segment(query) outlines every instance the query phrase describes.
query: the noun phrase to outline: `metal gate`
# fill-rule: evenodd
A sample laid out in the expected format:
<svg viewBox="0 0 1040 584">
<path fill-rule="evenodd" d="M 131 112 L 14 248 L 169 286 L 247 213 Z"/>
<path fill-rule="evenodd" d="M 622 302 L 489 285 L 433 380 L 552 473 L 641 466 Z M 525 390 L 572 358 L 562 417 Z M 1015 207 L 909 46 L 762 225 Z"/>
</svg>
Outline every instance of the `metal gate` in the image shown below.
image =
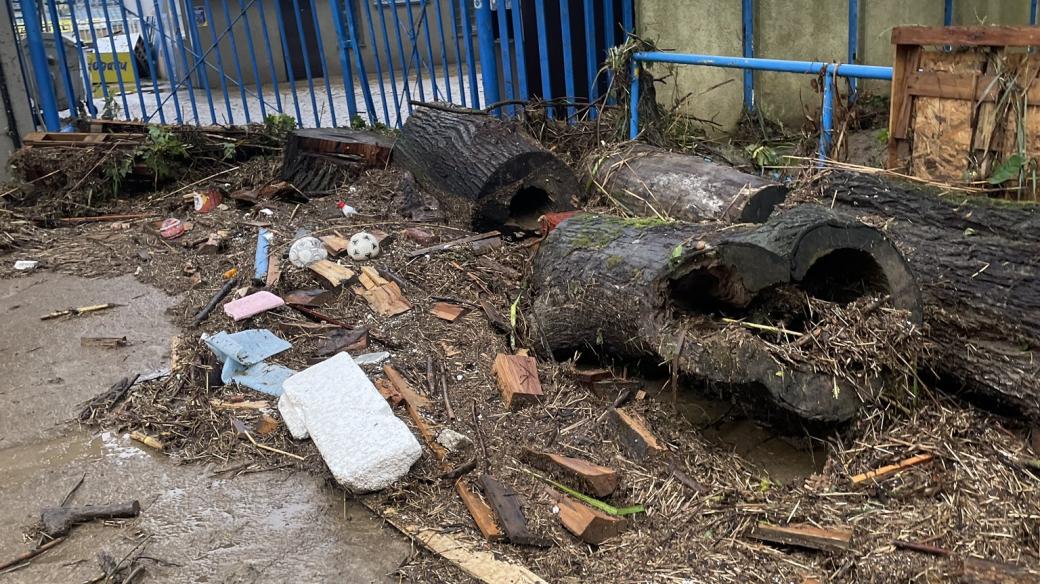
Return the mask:
<svg viewBox="0 0 1040 584">
<path fill-rule="evenodd" d="M 634 25 L 633 0 L 8 0 L 22 70 L 38 125 L 57 132 L 71 117 L 98 117 L 166 123 L 227 125 L 262 121 L 271 114 L 290 114 L 301 127 L 383 124 L 398 128 L 418 101 L 443 101 L 478 109 L 502 103 L 496 110 L 509 113 L 516 104 L 534 97 L 556 101 L 572 115 L 577 104 L 599 97 L 607 86 L 599 71 L 609 48 L 622 42 Z"/>
</svg>

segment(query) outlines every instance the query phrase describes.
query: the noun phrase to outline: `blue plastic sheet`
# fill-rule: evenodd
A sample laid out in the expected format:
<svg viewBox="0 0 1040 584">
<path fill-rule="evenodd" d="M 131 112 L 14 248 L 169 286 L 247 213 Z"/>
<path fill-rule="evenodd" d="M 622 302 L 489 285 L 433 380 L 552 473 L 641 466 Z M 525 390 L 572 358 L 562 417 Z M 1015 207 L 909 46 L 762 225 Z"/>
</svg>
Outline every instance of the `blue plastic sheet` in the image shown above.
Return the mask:
<svg viewBox="0 0 1040 584">
<path fill-rule="evenodd" d="M 256 329 L 232 333 L 220 332 L 203 340 L 223 363 L 221 378 L 224 383 L 234 382 L 252 389 L 275 396 L 281 396 L 283 382 L 297 372 L 284 366 L 266 363 L 265 360 L 291 348 L 291 344 L 265 329 Z"/>
</svg>

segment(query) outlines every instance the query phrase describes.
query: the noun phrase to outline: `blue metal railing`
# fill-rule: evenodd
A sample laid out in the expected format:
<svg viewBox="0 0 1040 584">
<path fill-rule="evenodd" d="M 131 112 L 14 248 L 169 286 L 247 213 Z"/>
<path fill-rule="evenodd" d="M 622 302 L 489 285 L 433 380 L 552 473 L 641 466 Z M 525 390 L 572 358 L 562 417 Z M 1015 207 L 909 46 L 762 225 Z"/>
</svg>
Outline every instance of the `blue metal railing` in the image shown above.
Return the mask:
<svg viewBox="0 0 1040 584">
<path fill-rule="evenodd" d="M 664 63 L 742 69 L 746 71 L 767 71 L 814 75 L 823 75 L 824 86 L 819 145 L 819 155 L 821 159 L 826 158 L 829 152 L 833 127 L 833 109 L 834 95 L 833 88 L 836 77 L 884 80 L 892 80 L 892 68 L 862 65 L 721 56 L 712 55 L 653 52 L 642 52 L 634 55 L 631 85 L 630 124 L 630 139 L 637 139 L 639 132 L 639 71 L 640 63 Z"/>
</svg>

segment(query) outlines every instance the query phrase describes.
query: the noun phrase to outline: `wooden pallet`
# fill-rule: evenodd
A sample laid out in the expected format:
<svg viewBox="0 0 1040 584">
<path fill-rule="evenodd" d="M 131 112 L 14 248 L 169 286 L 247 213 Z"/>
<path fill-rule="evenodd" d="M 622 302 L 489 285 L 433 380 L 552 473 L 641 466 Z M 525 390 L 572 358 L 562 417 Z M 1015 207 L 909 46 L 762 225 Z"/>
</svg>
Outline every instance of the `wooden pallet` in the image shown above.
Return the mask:
<svg viewBox="0 0 1040 584">
<path fill-rule="evenodd" d="M 25 148 L 56 147 L 88 147 L 105 146 L 120 147 L 124 146 L 131 147 L 143 142 L 144 136 L 139 134 L 103 133 L 75 133 L 53 132 L 34 132 L 25 135 L 22 139 Z"/>
<path fill-rule="evenodd" d="M 1040 67 L 1040 54 L 1027 53 L 1025 47 L 1040 46 L 1040 30 L 1033 27 L 979 26 L 975 27 L 896 27 L 892 33 L 895 55 L 892 86 L 887 166 L 925 179 L 944 183 L 986 186 L 986 181 L 1002 162 L 1021 150 L 1016 140 L 1019 117 L 1024 118 L 1025 151 L 1033 158 L 1040 152 L 1040 83 L 1036 83 Z M 1024 97 L 1027 108 L 1024 116 L 1010 115 L 1002 104 L 1015 95 Z M 1017 198 L 1036 198 L 1032 193 L 1025 197 L 1016 180 L 1002 185 Z M 1004 90 L 1004 82 L 1013 77 L 1020 90 Z"/>
</svg>

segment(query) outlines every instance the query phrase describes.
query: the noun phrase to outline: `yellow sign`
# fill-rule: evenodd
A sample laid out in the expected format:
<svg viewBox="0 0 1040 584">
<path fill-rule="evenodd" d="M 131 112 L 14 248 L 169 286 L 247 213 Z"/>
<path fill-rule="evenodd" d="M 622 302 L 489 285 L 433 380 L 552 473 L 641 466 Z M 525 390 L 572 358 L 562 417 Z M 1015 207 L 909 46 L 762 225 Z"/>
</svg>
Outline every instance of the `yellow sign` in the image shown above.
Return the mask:
<svg viewBox="0 0 1040 584">
<path fill-rule="evenodd" d="M 102 95 L 101 86 L 102 79 L 110 88 L 114 85 L 118 87 L 120 75 L 127 93 L 135 90 L 136 69 L 133 64 L 133 54 L 128 52 L 115 52 L 115 60 L 111 51 L 98 53 L 87 51 L 86 56 L 91 82 L 94 87 L 94 96 Z"/>
</svg>

